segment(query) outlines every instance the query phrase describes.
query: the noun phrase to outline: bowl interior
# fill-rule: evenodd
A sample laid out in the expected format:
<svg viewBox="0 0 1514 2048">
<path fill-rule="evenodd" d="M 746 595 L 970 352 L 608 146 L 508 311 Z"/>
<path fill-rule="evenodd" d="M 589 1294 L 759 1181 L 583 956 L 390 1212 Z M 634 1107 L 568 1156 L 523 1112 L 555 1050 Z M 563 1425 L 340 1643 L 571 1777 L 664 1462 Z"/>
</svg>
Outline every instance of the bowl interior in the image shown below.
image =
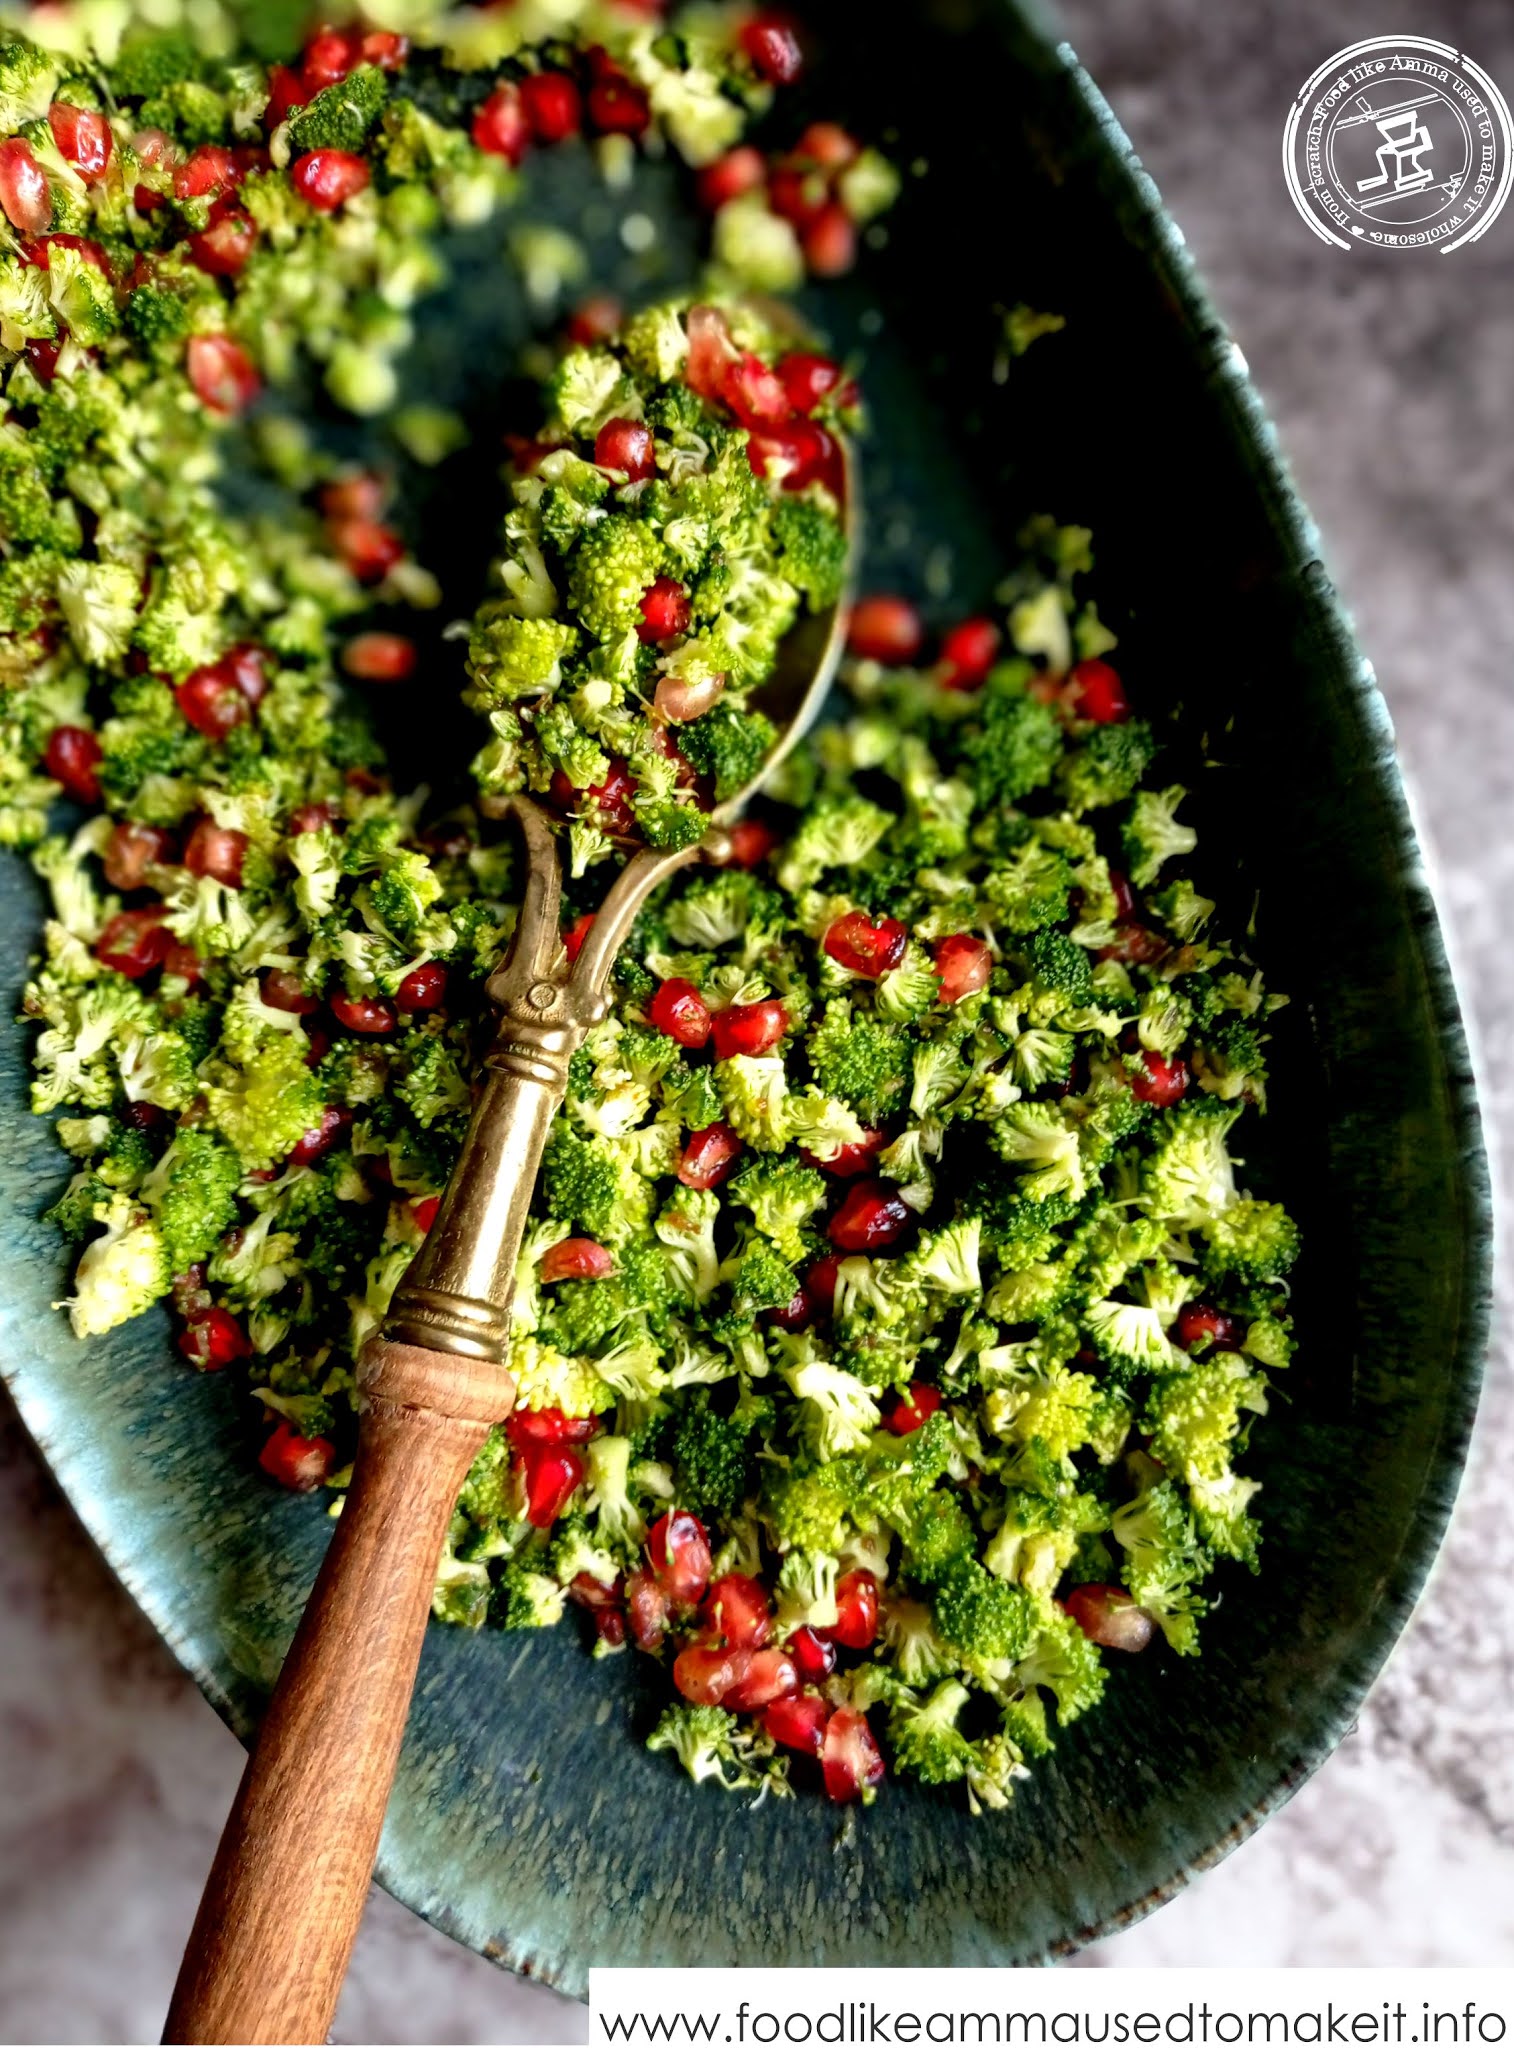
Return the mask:
<svg viewBox="0 0 1514 2048">
<path fill-rule="evenodd" d="M 877 428 L 865 451 L 870 585 L 917 592 L 940 619 L 987 603 L 1026 514 L 1043 511 L 1094 528 L 1102 613 L 1122 635 L 1122 665 L 1144 706 L 1185 712 L 1172 773 L 1194 787 L 1207 890 L 1243 914 L 1256 900 L 1256 955 L 1293 1004 L 1277 1020 L 1272 1111 L 1247 1160 L 1247 1177 L 1294 1205 L 1307 1235 L 1298 1291 L 1303 1350 L 1252 1453 L 1267 1534 L 1263 1575 L 1230 1574 L 1197 1662 L 1150 1656 L 1120 1671 L 1103 1708 L 1065 1736 L 1006 1812 L 970 1821 L 951 1796 L 894 1787 L 863 1817 L 807 1799 L 750 1809 L 692 1785 L 639 1744 L 656 1704 L 633 1659 L 590 1662 L 571 1628 L 529 1636 L 431 1631 L 380 1867 L 397 1895 L 466 1943 L 573 1991 L 596 1964 L 1028 1962 L 1054 1955 L 1135 1915 L 1239 1839 L 1329 1752 L 1403 1623 L 1448 1513 L 1475 1400 L 1486 1300 L 1486 1187 L 1461 1029 L 1392 756 L 1390 730 L 1244 373 L 1115 124 L 1066 56 L 1014 10 L 983 0 L 919 7 L 882 0 L 860 34 L 840 5 L 808 9 L 838 51 L 802 92 L 914 166 L 882 249 L 808 308 L 864 365 Z M 0 1039 L 0 1244 L 7 1266 L 0 1349 L 22 1412 L 117 1571 L 224 1715 L 250 1730 L 314 1571 L 327 1528 L 320 1507 L 258 1484 L 230 1396 L 176 1364 L 159 1315 L 83 1348 L 49 1306 L 66 1287 L 56 1238 L 36 1216 L 65 1174 L 45 1123 L 25 1113 L 26 1034 Z M 694 277 L 697 230 L 669 166 L 643 166 L 630 195 L 609 195 L 578 150 L 537 165 L 514 219 L 458 239 L 450 291 L 420 312 L 411 389 L 465 409 L 474 441 L 437 473 L 405 472 L 413 537 L 448 589 L 439 625 L 476 603 L 498 522 L 497 434 L 530 410 L 508 367 L 550 313 L 529 303 L 499 251 L 527 215 L 572 229 L 595 276 L 639 296 Z M 436 782 L 465 754 L 456 645 L 436 640 L 417 686 L 387 709 L 399 759 Z M 0 869 L 0 980 L 18 994 L 38 917 L 37 890 L 10 855 Z M 1006 358 L 1003 315 L 1020 303 L 1066 316 L 1066 329 Z M 631 257 L 618 230 L 628 211 L 656 224 L 652 250 Z M 383 428 L 326 427 L 393 460 Z"/>
</svg>

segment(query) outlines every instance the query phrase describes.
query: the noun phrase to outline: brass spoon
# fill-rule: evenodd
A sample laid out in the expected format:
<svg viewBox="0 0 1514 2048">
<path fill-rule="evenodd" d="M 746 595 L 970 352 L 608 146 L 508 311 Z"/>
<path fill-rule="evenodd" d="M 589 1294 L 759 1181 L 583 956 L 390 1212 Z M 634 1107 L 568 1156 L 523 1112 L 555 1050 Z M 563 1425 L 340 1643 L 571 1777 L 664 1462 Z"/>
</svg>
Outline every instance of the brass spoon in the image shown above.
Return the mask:
<svg viewBox="0 0 1514 2048">
<path fill-rule="evenodd" d="M 555 838 L 543 810 L 524 796 L 511 803 L 528 855 L 523 904 L 509 954 L 485 985 L 502 1016 L 468 1133 L 433 1226 L 357 1367 L 359 1432 L 352 1482 L 226 1824 L 176 1984 L 163 2039 L 175 2043 L 318 2043 L 326 2039 L 363 1909 L 406 1720 L 442 1545 L 461 1485 L 490 1428 L 509 1416 L 516 1390 L 505 1362 L 516 1265 L 550 1125 L 565 1095 L 570 1056 L 609 1009 L 608 977 L 639 910 L 658 884 L 689 863 L 727 858 L 730 823 L 813 722 L 839 662 L 849 590 L 832 610 L 806 618 L 785 640 L 773 678 L 750 701 L 772 719 L 780 737 L 754 782 L 714 810 L 705 837 L 691 848 L 631 853 L 571 965 L 558 930 L 561 881 Z M 856 488 L 848 463 L 847 529 L 851 562 L 857 557 Z"/>
</svg>

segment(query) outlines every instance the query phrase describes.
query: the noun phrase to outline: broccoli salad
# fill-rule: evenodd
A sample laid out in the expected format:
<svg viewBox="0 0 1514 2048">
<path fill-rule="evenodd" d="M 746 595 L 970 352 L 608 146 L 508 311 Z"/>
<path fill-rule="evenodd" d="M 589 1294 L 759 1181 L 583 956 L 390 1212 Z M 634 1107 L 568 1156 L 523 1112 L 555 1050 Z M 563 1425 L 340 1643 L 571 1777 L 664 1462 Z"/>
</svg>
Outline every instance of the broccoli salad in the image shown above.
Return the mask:
<svg viewBox="0 0 1514 2048">
<path fill-rule="evenodd" d="M 773 736 L 753 701 L 795 619 L 836 602 L 845 568 L 843 432 L 861 424 L 851 374 L 745 300 L 845 270 L 898 183 L 885 159 L 832 123 L 758 149 L 805 57 L 786 19 L 749 10 L 524 0 L 509 8 L 385 7 L 385 27 L 335 26 L 273 64 L 242 49 L 231 12 L 163 1 L 149 33 L 87 6 L 41 9 L 0 53 L 0 843 L 29 851 L 52 902 L 23 1006 L 36 1031 L 33 1095 L 75 1168 L 50 1214 L 79 1247 L 69 1314 L 87 1340 L 165 1301 L 185 1370 L 219 1374 L 268 1482 L 341 1500 L 355 1440 L 354 1363 L 437 1213 L 492 1023 L 481 985 L 512 938 L 522 875 L 501 802 L 529 790 L 557 821 L 565 859 L 564 949 L 574 956 L 629 847 L 690 845 L 717 803 L 752 780 Z M 433 1608 L 449 1624 L 527 1630 L 573 1620 L 595 1653 L 660 1659 L 666 1704 L 648 1739 L 710 1787 L 868 1802 L 889 1772 L 994 1809 L 1128 1654 L 1192 1655 L 1223 1576 L 1258 1566 L 1253 1482 L 1237 1465 L 1293 1345 L 1287 1288 L 1298 1232 L 1241 1174 L 1235 1127 L 1265 1110 L 1268 995 L 1230 908 L 1199 892 L 1186 799 L 1094 604 L 1089 533 L 1041 519 L 1023 531 L 996 604 L 932 634 L 912 603 L 880 592 L 852 608 L 841 714 L 786 763 L 728 836 L 727 865 L 686 869 L 646 908 L 615 969 L 610 1012 L 574 1058 L 516 1279 L 510 1360 L 519 1402 L 474 1465 L 450 1528 Z M 502 543 L 488 593 L 451 587 L 412 548 L 392 482 L 305 430 L 312 373 L 335 413 L 386 418 L 417 463 L 443 463 L 467 423 L 398 396 L 421 305 L 447 282 L 440 229 L 508 215 L 512 262 L 572 270 L 559 234 L 528 220 L 532 156 L 592 147 L 615 194 L 634 151 L 676 152 L 712 225 L 708 288 L 633 312 L 585 299 L 510 454 Z M 473 774 L 430 800 L 391 775 L 369 698 L 420 687 L 410 618 L 464 612 Z M 230 511 L 222 486 L 241 463 L 282 487 L 279 513 Z"/>
</svg>

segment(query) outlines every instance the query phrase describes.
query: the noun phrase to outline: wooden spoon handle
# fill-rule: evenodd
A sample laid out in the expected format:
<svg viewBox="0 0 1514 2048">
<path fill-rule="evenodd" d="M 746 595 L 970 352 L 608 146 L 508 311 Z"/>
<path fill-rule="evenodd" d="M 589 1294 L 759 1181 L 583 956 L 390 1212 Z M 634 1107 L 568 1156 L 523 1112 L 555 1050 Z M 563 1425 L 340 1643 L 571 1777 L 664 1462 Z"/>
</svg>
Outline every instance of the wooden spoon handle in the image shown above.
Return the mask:
<svg viewBox="0 0 1514 2048">
<path fill-rule="evenodd" d="M 320 2043 L 326 2040 L 366 1897 L 413 1688 L 438 1560 L 459 1489 L 490 1425 L 510 1412 L 514 1388 L 503 1367 L 381 1341 L 369 1347 L 363 1362 L 364 1402 L 353 1481 L 224 1831 L 179 1975 L 164 2035 L 169 2043 Z"/>
</svg>

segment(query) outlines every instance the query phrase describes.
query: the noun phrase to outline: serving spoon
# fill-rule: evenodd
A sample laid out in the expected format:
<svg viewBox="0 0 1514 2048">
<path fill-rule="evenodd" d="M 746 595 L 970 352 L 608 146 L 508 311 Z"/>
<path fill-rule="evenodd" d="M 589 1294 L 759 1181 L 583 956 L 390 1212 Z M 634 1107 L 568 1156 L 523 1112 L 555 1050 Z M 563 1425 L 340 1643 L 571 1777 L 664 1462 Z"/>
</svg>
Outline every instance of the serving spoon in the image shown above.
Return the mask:
<svg viewBox="0 0 1514 2048">
<path fill-rule="evenodd" d="M 632 850 L 571 962 L 560 937 L 561 876 L 555 835 L 544 810 L 524 795 L 508 800 L 527 855 L 523 900 L 511 947 L 485 989 L 502 1014 L 469 1128 L 433 1225 L 357 1366 L 358 1441 L 350 1486 L 226 1823 L 179 1973 L 163 2037 L 169 2043 L 308 2043 L 325 2041 L 361 1918 L 405 1726 L 442 1546 L 461 1486 L 490 1429 L 510 1415 L 516 1390 L 506 1362 L 516 1265 L 551 1124 L 565 1096 L 570 1057 L 610 1008 L 610 971 L 641 907 L 663 881 L 692 862 L 724 863 L 731 855 L 730 824 L 814 722 L 840 659 L 850 585 L 831 609 L 805 617 L 784 640 L 773 676 L 748 702 L 771 719 L 779 736 L 754 780 L 712 811 L 703 839 L 679 850 Z M 856 562 L 859 522 L 855 476 L 847 458 L 845 503 L 849 574 Z"/>
</svg>

